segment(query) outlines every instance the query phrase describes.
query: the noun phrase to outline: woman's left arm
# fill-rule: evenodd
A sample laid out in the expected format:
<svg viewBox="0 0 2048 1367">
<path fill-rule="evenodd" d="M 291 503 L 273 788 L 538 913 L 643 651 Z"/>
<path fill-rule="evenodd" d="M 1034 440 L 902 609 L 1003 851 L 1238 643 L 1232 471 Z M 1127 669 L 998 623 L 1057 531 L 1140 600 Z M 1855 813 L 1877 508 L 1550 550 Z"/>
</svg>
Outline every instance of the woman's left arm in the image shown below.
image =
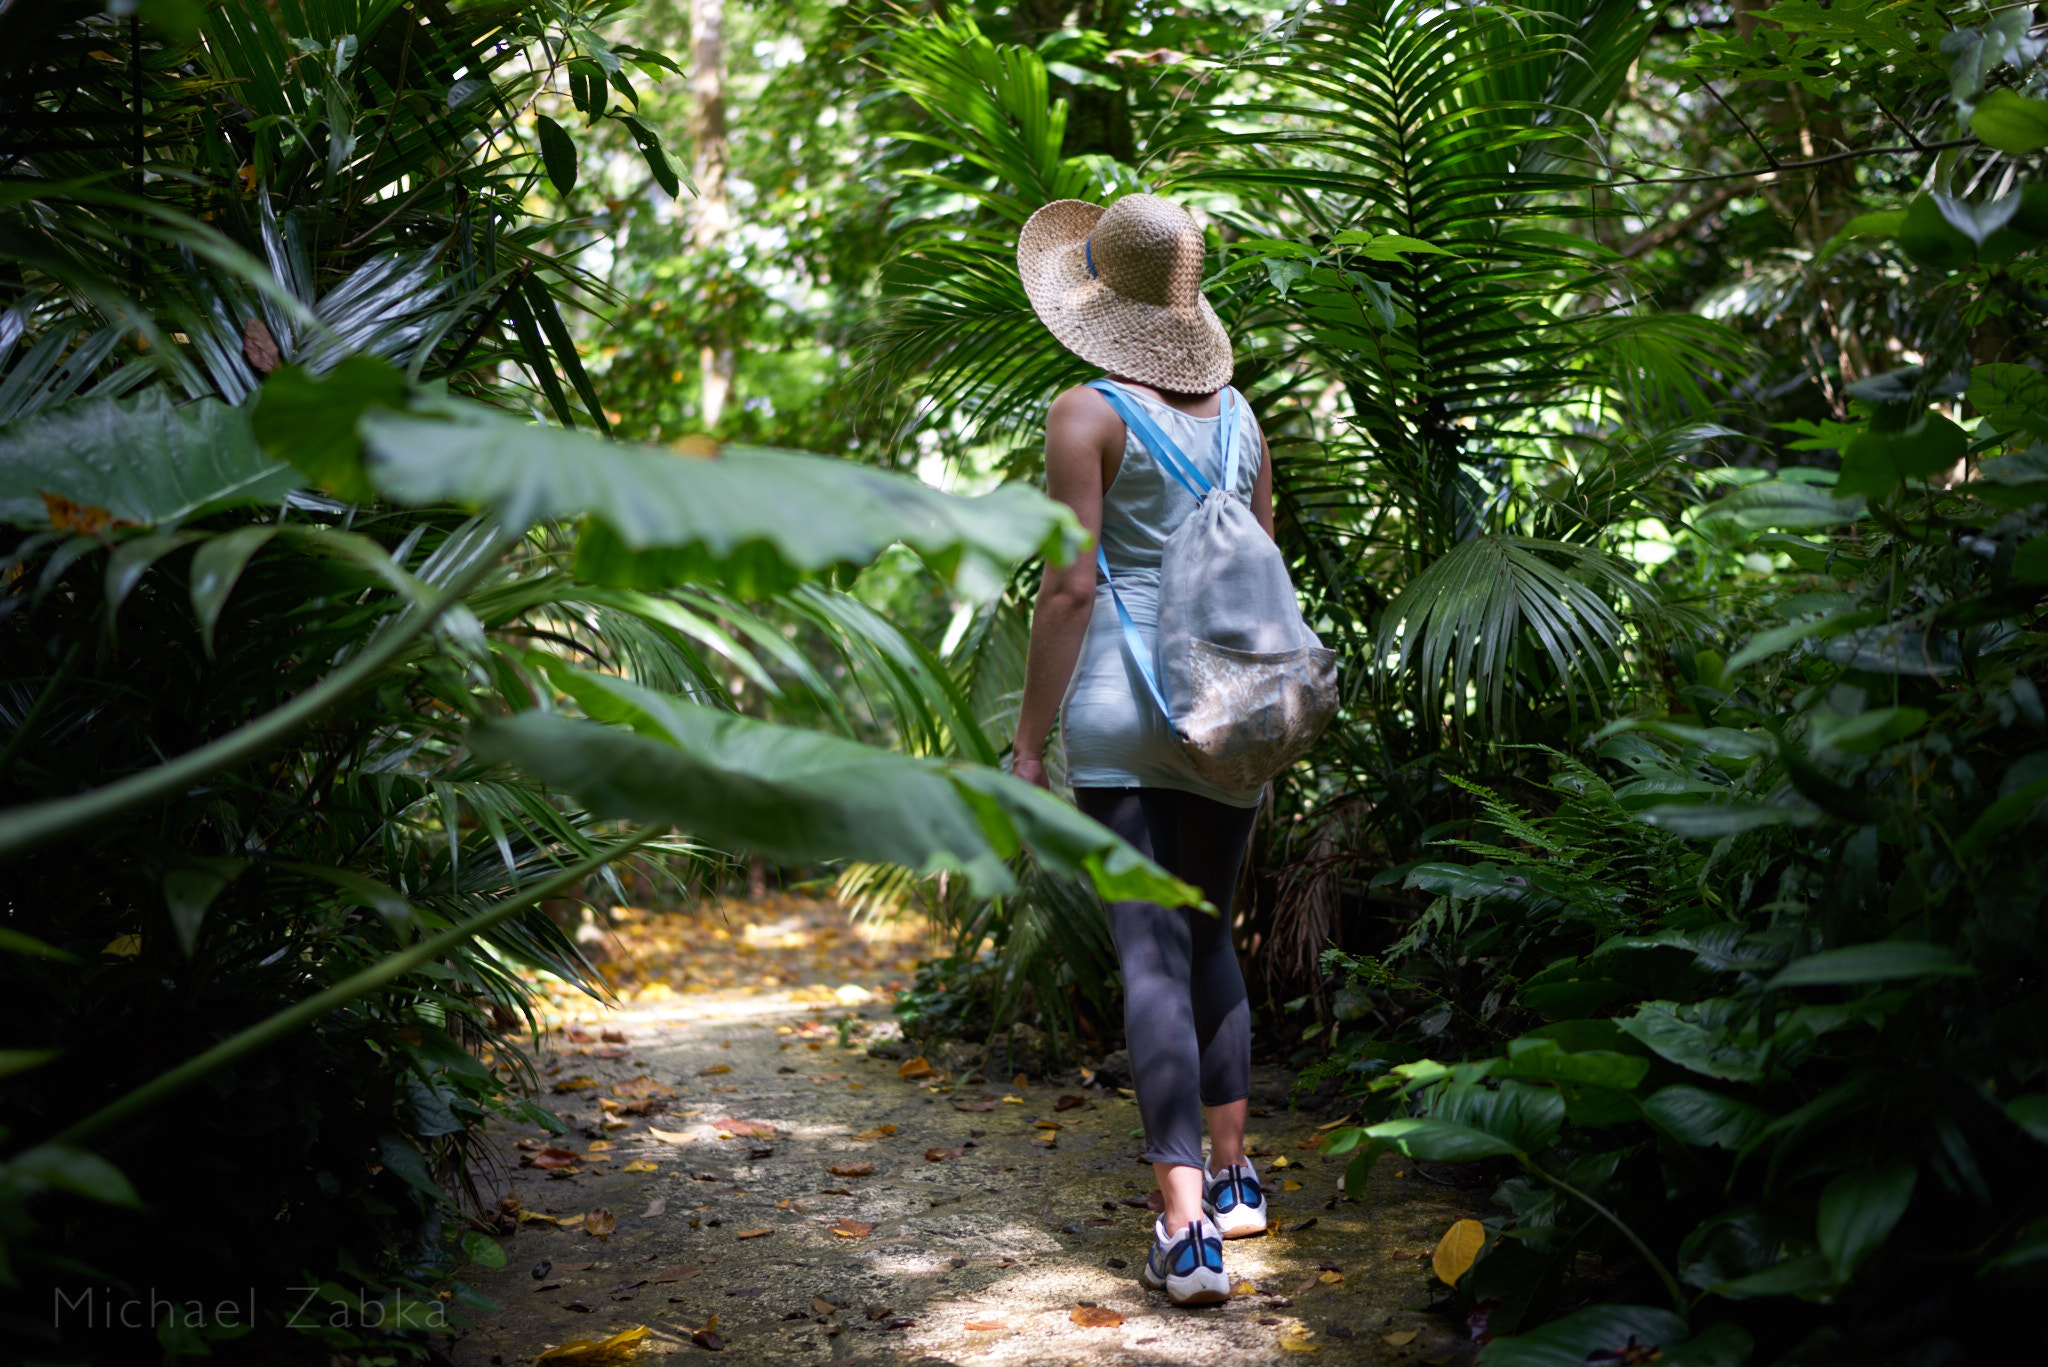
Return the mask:
<svg viewBox="0 0 2048 1367">
<path fill-rule="evenodd" d="M 1273 500 L 1272 461 L 1270 447 L 1262 431 L 1260 437 L 1262 457 L 1252 493 L 1250 506 L 1255 518 L 1269 537 L 1275 539 Z"/>
</svg>

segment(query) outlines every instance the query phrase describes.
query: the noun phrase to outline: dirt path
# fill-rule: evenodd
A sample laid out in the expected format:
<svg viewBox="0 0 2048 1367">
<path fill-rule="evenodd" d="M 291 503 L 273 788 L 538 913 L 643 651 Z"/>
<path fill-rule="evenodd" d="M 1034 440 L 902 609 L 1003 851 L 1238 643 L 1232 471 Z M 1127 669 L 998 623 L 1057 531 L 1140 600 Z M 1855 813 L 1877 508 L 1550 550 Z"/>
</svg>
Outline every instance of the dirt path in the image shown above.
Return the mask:
<svg viewBox="0 0 2048 1367">
<path fill-rule="evenodd" d="M 1286 1111 L 1287 1076 L 1264 1070 L 1256 1077 L 1251 1137 L 1273 1188 L 1278 1234 L 1226 1246 L 1228 1271 L 1257 1289 L 1211 1311 L 1176 1311 L 1136 1281 L 1152 1224 L 1135 1102 L 1115 1091 L 1034 1077 L 1028 1086 L 901 1078 L 899 1063 L 866 1052 L 897 1029 L 882 1005 L 825 1005 L 817 992 L 724 988 L 592 1014 L 582 1043 L 558 1033 L 539 1057 L 571 1132 L 549 1141 L 537 1127 L 502 1132 L 504 1190 L 537 1215 L 503 1243 L 508 1265 L 457 1273 L 502 1308 L 451 1345 L 457 1367 L 527 1363 L 549 1347 L 646 1328 L 628 1357 L 719 1351 L 736 1362 L 906 1364 L 1196 1363 L 1301 1360 L 1306 1347 L 1331 1360 L 1439 1366 L 1469 1361 L 1469 1346 L 1448 1326 L 1423 1314 L 1427 1251 L 1447 1226 L 1482 1203 L 1383 1161 L 1363 1201 L 1330 1204 L 1341 1168 L 1312 1151 L 1319 1116 Z M 836 965 L 853 971 L 826 985 L 875 991 L 901 968 L 811 914 L 787 939 L 813 952 L 817 931 L 846 940 Z M 584 1232 L 590 1212 L 608 1212 L 616 1225 L 607 1239 Z M 1112 1310 L 1121 1323 L 1085 1328 L 1076 1309 Z M 527 1167 L 544 1143 L 577 1156 Z M 745 906 L 730 909 L 729 936 L 741 943 Z M 786 905 L 759 914 L 794 925 Z M 614 1112 L 646 1100 L 646 1116 Z"/>
</svg>

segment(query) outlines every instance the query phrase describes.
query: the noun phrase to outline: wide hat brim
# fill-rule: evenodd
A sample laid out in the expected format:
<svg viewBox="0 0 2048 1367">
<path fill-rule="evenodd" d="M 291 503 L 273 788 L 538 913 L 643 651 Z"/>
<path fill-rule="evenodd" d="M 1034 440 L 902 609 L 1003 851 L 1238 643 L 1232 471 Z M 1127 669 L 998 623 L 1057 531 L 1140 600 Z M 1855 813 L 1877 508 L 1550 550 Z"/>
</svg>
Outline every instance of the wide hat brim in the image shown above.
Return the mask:
<svg viewBox="0 0 2048 1367">
<path fill-rule="evenodd" d="M 1067 349 L 1114 375 L 1176 393 L 1208 393 L 1225 387 L 1235 364 L 1230 341 L 1210 303 L 1197 292 L 1191 306 L 1153 304 L 1121 296 L 1090 273 L 1084 246 L 1106 208 L 1075 199 L 1049 203 L 1032 216 L 1020 233 L 1017 249 L 1018 268 L 1028 299 L 1041 321 Z"/>
</svg>

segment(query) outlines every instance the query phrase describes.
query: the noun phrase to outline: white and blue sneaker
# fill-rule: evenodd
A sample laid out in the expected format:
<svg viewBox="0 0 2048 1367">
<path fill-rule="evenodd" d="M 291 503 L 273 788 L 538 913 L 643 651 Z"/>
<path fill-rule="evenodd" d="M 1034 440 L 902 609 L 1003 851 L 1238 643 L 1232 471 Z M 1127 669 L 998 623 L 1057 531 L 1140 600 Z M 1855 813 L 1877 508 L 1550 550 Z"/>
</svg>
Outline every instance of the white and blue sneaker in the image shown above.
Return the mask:
<svg viewBox="0 0 2048 1367">
<path fill-rule="evenodd" d="M 1264 1233 L 1268 1227 L 1266 1198 L 1255 1170 L 1248 1158 L 1210 1176 L 1205 1186 L 1204 1211 L 1223 1239 L 1243 1238 Z"/>
<path fill-rule="evenodd" d="M 1192 1221 L 1177 1237 L 1169 1241 L 1162 1218 L 1156 1221 L 1154 1242 L 1141 1273 L 1141 1282 L 1151 1290 L 1164 1290 L 1172 1303 L 1180 1306 L 1218 1304 L 1229 1299 L 1231 1286 L 1223 1269 L 1221 1236 L 1205 1218 Z"/>
</svg>

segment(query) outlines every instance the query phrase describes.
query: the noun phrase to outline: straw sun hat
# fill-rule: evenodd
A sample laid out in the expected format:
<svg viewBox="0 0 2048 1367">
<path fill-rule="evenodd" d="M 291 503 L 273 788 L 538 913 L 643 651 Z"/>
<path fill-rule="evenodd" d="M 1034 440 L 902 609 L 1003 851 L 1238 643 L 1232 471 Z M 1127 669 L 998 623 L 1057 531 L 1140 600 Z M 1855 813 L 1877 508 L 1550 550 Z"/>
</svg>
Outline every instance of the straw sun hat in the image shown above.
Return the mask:
<svg viewBox="0 0 2048 1367">
<path fill-rule="evenodd" d="M 1176 393 L 1208 393 L 1227 385 L 1233 370 L 1232 344 L 1200 289 L 1205 251 L 1204 238 L 1185 209 L 1157 196 L 1133 193 L 1107 207 L 1076 200 L 1055 201 L 1038 210 L 1023 227 L 1016 251 L 1026 294 L 1040 319 L 1065 347 L 1112 374 Z"/>
</svg>

